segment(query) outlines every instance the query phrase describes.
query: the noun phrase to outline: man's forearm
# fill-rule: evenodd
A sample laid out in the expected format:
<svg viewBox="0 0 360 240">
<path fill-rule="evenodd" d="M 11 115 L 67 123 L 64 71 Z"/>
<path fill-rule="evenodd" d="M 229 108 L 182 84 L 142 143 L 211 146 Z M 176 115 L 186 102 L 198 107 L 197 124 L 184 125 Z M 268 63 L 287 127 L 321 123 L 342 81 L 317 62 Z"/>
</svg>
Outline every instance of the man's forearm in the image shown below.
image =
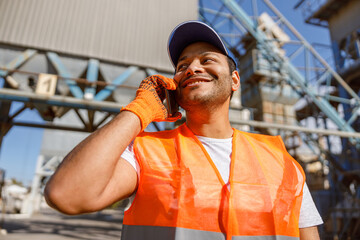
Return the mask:
<svg viewBox="0 0 360 240">
<path fill-rule="evenodd" d="M 298 229 L 300 230 L 300 240 L 320 240 L 320 238 L 318 232 L 317 226 L 313 226 L 313 227 L 302 228 Z"/>
<path fill-rule="evenodd" d="M 47 184 L 45 191 L 45 196 L 50 205 L 66 213 L 72 214 L 95 210 L 108 202 L 108 200 L 103 200 L 103 195 L 112 179 L 116 169 L 116 174 L 121 174 L 121 169 L 118 171 L 119 160 L 122 153 L 130 142 L 137 136 L 141 129 L 140 120 L 135 114 L 127 111 L 123 111 L 105 126 L 93 133 L 74 148 L 65 158 Z M 115 193 L 120 196 L 114 196 L 114 198 L 120 198 L 132 191 L 136 185 L 122 181 Z M 125 179 L 134 178 L 125 174 Z M 118 178 L 122 176 L 115 176 Z"/>
</svg>

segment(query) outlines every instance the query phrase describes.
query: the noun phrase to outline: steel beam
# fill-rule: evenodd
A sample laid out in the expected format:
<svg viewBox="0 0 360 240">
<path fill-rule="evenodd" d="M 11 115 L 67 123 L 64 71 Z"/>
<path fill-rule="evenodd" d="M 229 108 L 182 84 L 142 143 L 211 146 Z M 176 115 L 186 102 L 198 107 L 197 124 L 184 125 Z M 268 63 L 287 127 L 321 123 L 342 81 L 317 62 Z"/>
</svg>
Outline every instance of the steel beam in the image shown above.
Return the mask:
<svg viewBox="0 0 360 240">
<path fill-rule="evenodd" d="M 131 66 L 127 68 L 125 72 L 124 72 L 115 79 L 112 82 L 112 84 L 107 86 L 99 92 L 96 95 L 94 99 L 94 100 L 98 101 L 102 101 L 108 98 L 118 86 L 124 83 L 124 82 L 139 68 L 135 66 Z"/>
<path fill-rule="evenodd" d="M 29 59 L 37 53 L 37 51 L 38 50 L 28 49 L 23 52 L 23 53 L 19 55 L 14 59 L 8 63 L 3 67 L 6 69 L 10 69 L 10 70 L 18 68 L 20 66 Z M 9 71 L 3 70 L 0 69 L 0 76 L 5 76 L 7 75 Z"/>
<path fill-rule="evenodd" d="M 71 97 L 55 96 L 49 97 L 27 92 L 19 92 L 18 90 L 6 89 L 0 89 L 0 100 L 16 101 L 27 102 L 28 104 L 37 103 L 47 104 L 57 106 L 64 106 L 82 109 L 104 111 L 112 113 L 119 113 L 122 105 L 118 103 L 108 102 L 99 102 L 82 100 Z M 360 133 L 321 129 L 310 129 L 305 127 L 261 122 L 250 120 L 241 120 L 236 118 L 232 118 L 231 121 L 233 124 L 246 125 L 263 128 L 270 128 L 309 133 L 314 133 L 324 135 L 333 135 L 343 137 L 360 139 Z M 23 126 L 27 126 L 48 128 L 57 129 L 79 131 L 89 131 L 85 129 L 62 126 L 58 126 L 51 124 L 24 123 L 18 122 L 12 122 L 11 125 Z"/>
<path fill-rule="evenodd" d="M 326 99 L 317 97 L 315 91 L 307 83 L 304 78 L 293 65 L 289 62 L 287 58 L 276 54 L 273 50 L 274 47 L 272 43 L 266 40 L 267 39 L 264 33 L 257 29 L 255 23 L 237 3 L 233 0 L 222 0 L 223 3 L 231 12 L 245 27 L 249 32 L 258 42 L 262 46 L 267 50 L 268 55 L 278 62 L 283 64 L 282 65 L 287 71 L 291 77 L 291 82 L 289 78 L 290 84 L 300 86 L 301 88 L 326 115 L 342 130 L 355 133 L 355 130 L 342 118 L 341 118 L 337 112 Z M 283 21 L 303 43 L 305 47 L 311 51 L 314 55 L 329 71 L 334 77 L 349 93 L 352 96 L 359 102 L 359 98 L 337 73 L 331 69 L 331 68 L 299 33 L 292 26 L 270 2 L 266 0 L 263 1 L 268 4 L 268 5 Z M 360 139 L 356 139 L 357 143 L 360 148 Z M 355 144 L 354 139 L 349 139 Z"/>
<path fill-rule="evenodd" d="M 86 78 L 89 81 L 87 82 L 93 83 L 98 80 L 99 66 L 99 61 L 95 59 L 90 59 L 88 63 Z M 91 84 L 91 85 L 86 87 L 84 93 L 84 98 L 88 100 L 92 100 L 94 97 L 96 93 L 96 86 L 95 84 Z"/>
<path fill-rule="evenodd" d="M 70 91 L 75 98 L 82 99 L 83 97 L 83 92 L 81 89 L 74 80 L 71 80 L 72 76 L 71 75 L 61 61 L 59 57 L 56 53 L 52 52 L 47 52 L 47 56 L 57 71 L 60 76 L 64 78 L 66 83 L 69 87 Z"/>
<path fill-rule="evenodd" d="M 9 101 L 17 101 L 24 102 L 29 104 L 36 103 L 51 105 L 56 106 L 60 106 L 81 109 L 93 110 L 107 112 L 115 113 L 119 113 L 121 108 L 122 108 L 123 104 L 113 102 L 99 101 L 92 101 L 80 99 L 72 97 L 60 96 L 57 95 L 49 97 L 44 95 L 39 95 L 34 93 L 28 92 L 24 92 L 16 90 L 8 89 L 0 89 L 0 100 Z"/>
<path fill-rule="evenodd" d="M 277 9 L 269 0 L 263 0 L 276 15 L 279 16 L 286 25 L 303 44 L 316 58 L 322 64 L 323 64 L 333 76 L 341 86 L 343 86 L 349 94 L 350 95 L 360 103 L 360 98 L 341 77 L 338 73 L 331 68 L 331 67 L 320 55 L 311 45 L 292 25 Z"/>
<path fill-rule="evenodd" d="M 260 128 L 270 128 L 283 130 L 287 131 L 291 131 L 307 133 L 312 133 L 322 135 L 330 135 L 348 138 L 355 138 L 360 139 L 360 133 L 356 132 L 339 131 L 335 130 L 321 129 L 315 129 L 304 127 L 292 125 L 288 125 L 272 123 L 250 120 L 243 120 L 236 118 L 235 118 L 230 119 L 230 120 L 232 124 L 247 125 Z"/>
<path fill-rule="evenodd" d="M 87 132 L 93 132 L 88 130 L 90 129 L 83 127 L 85 128 L 67 126 L 50 123 L 47 122 L 43 123 L 25 122 L 14 121 L 9 123 L 12 126 L 19 126 L 26 127 L 41 128 L 46 129 L 61 130 L 68 131 Z"/>
</svg>

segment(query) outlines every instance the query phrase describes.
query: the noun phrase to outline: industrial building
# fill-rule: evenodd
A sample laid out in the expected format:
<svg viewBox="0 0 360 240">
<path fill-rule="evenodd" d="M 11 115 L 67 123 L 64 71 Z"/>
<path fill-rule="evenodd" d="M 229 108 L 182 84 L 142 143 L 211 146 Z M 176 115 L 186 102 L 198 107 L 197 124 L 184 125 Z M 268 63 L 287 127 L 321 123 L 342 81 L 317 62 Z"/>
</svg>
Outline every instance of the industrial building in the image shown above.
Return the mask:
<svg viewBox="0 0 360 240">
<path fill-rule="evenodd" d="M 304 168 L 310 190 L 324 221 L 319 230 L 322 239 L 360 239 L 360 56 L 360 0 L 300 0 L 294 4 L 294 11 L 302 11 L 304 22 L 329 30 L 333 60 L 326 59 L 299 32 L 269 0 L 238 1 L 232 0 L 183 0 L 180 5 L 176 0 L 126 0 L 122 1 L 112 0 L 0 0 L 0 77 L 2 86 L 0 90 L 0 146 L 3 137 L 14 126 L 45 128 L 44 136 L 30 195 L 22 211 L 30 214 L 36 212 L 40 206 L 43 185 L 64 157 L 77 143 L 108 121 L 133 99 L 140 81 L 146 77 L 157 73 L 172 77 L 173 71 L 166 52 L 167 37 L 174 26 L 185 20 L 200 19 L 218 31 L 238 64 L 241 80 L 241 90 L 234 94 L 230 107 L 230 119 L 233 126 L 242 130 L 282 136 L 288 151 Z M 17 117 L 27 108 L 36 109 L 44 120 L 41 124 L 30 121 L 18 121 Z M 167 124 L 152 123 L 147 130 L 154 131 L 172 128 L 177 124 Z M 9 111 L 13 102 L 22 102 L 22 106 L 10 116 Z"/>
</svg>

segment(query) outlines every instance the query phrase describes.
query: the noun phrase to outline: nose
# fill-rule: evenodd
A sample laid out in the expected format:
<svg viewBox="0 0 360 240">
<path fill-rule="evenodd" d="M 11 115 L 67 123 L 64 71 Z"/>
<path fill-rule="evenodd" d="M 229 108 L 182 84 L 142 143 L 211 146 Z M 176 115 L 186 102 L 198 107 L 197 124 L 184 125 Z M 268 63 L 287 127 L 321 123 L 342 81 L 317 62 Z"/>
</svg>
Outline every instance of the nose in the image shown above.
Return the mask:
<svg viewBox="0 0 360 240">
<path fill-rule="evenodd" d="M 190 65 L 187 68 L 185 74 L 187 76 L 191 76 L 195 74 L 200 73 L 204 70 L 203 69 L 199 61 L 197 60 L 193 60 L 195 61 L 192 61 Z"/>
</svg>

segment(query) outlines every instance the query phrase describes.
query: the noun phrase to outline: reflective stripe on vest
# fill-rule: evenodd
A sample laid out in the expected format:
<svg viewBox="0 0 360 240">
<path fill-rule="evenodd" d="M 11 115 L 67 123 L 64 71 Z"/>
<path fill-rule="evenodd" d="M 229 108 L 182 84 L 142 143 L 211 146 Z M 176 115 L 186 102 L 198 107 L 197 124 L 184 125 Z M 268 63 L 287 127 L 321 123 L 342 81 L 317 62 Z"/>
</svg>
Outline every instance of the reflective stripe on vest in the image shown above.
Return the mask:
<svg viewBox="0 0 360 240">
<path fill-rule="evenodd" d="M 139 240 L 146 239 L 166 239 L 187 240 L 191 239 L 202 240 L 216 239 L 217 240 L 225 240 L 226 237 L 224 233 L 205 231 L 191 229 L 181 228 L 168 227 L 152 226 L 143 226 L 127 225 L 123 228 L 122 235 L 123 239 L 135 239 Z M 298 237 L 280 236 L 275 235 L 271 236 L 233 236 L 231 240 L 298 240 Z"/>
<path fill-rule="evenodd" d="M 140 179 L 136 195 L 131 207 L 124 214 L 124 233 L 137 226 L 154 226 L 169 227 L 170 231 L 176 234 L 169 239 L 178 239 L 178 229 L 186 229 L 190 232 L 208 232 L 212 234 L 217 233 L 229 240 L 239 237 L 275 236 L 299 237 L 298 222 L 302 197 L 302 189 L 305 177 L 301 168 L 298 164 L 286 151 L 281 139 L 277 137 L 247 133 L 234 130 L 229 182 L 230 186 L 230 192 L 208 154 L 200 142 L 184 124 L 177 129 L 169 131 L 153 133 L 143 133 L 136 138 L 134 144 L 134 152 L 141 168 Z M 136 239 L 127 234 L 123 234 L 123 239 Z M 139 228 L 139 235 L 143 229 Z M 216 237 L 207 239 L 219 239 Z M 144 239 L 154 239 L 150 237 Z"/>
</svg>

